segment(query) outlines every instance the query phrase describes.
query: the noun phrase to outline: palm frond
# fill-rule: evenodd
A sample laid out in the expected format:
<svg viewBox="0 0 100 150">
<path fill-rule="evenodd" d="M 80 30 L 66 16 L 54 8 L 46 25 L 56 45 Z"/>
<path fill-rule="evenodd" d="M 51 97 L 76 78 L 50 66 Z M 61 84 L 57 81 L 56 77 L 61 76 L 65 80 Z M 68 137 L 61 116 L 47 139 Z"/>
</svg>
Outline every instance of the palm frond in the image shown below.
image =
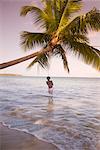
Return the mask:
<svg viewBox="0 0 100 150">
<path fill-rule="evenodd" d="M 44 6 L 43 10 L 42 10 L 39 8 L 33 5 L 31 6 L 26 6 L 22 7 L 20 15 L 22 16 L 26 16 L 29 12 L 31 13 L 33 17 L 34 23 L 38 24 L 39 26 L 46 29 L 46 31 L 48 31 L 50 33 L 54 31 L 57 27 L 56 26 L 55 18 L 53 14 L 52 5 L 51 1 L 46 1 L 46 4 Z"/>
<path fill-rule="evenodd" d="M 69 0 L 64 1 L 66 0 L 52 0 L 53 7 L 54 17 L 55 17 L 56 29 L 58 28 L 60 21 L 61 23 L 61 17 L 62 19 L 63 12 L 68 1 Z"/>
<path fill-rule="evenodd" d="M 39 45 L 46 46 L 47 44 L 50 40 L 50 35 L 49 35 L 45 33 L 33 33 L 25 31 L 23 31 L 21 35 L 21 42 L 22 40 L 21 44 L 22 46 L 25 50 L 30 49 L 32 49 L 35 45 Z"/>
<path fill-rule="evenodd" d="M 60 17 L 60 20 L 58 29 L 59 31 L 59 28 L 63 25 L 67 23 L 68 19 L 67 16 L 65 20 L 65 15 L 68 14 L 67 10 L 68 0 L 67 0 L 63 2 L 65 3 L 64 4 L 62 8 L 62 13 Z"/>
<path fill-rule="evenodd" d="M 43 69 L 44 67 L 44 69 L 49 67 L 49 55 L 45 53 L 46 54 L 41 54 L 36 57 L 29 65 L 27 68 L 31 68 L 34 64 L 38 63 Z"/>
<path fill-rule="evenodd" d="M 65 32 L 69 30 L 71 33 L 72 31 L 72 34 L 78 33 L 87 34 L 88 32 L 88 30 L 97 31 L 99 31 L 100 29 L 100 11 L 95 8 L 92 9 L 92 10 L 84 15 L 79 16 L 74 18 L 74 19 L 70 21 L 60 29 L 59 28 L 60 32 Z"/>
<path fill-rule="evenodd" d="M 35 6 L 31 5 L 29 6 L 23 6 L 21 9 L 20 15 L 23 16 L 25 16 L 29 13 L 35 14 L 34 15 L 35 20 L 34 18 L 35 22 L 39 22 L 40 24 L 40 20 L 42 22 L 43 21 L 43 17 L 42 16 L 47 14 L 43 13 L 45 12 L 43 11 L 39 8 Z"/>
<path fill-rule="evenodd" d="M 65 2 L 64 0 L 64 5 L 62 10 L 59 11 L 62 11 L 62 14 L 60 19 L 58 31 L 59 31 L 59 29 L 63 27 L 64 25 L 65 27 L 67 23 L 68 24 L 69 21 L 72 13 L 75 13 L 80 10 L 82 5 L 81 0 L 68 0 L 70 1 L 66 0 Z M 61 3 L 62 5 L 62 2 Z"/>
<path fill-rule="evenodd" d="M 86 64 L 91 65 L 96 69 L 99 71 L 100 71 L 100 51 L 97 49 L 93 47 L 88 45 L 89 44 L 77 42 L 75 41 L 70 42 L 72 41 L 70 41 L 69 45 L 71 46 L 69 46 L 70 50 L 72 50 L 74 54 L 78 56 L 78 58 L 81 58 Z"/>
<path fill-rule="evenodd" d="M 25 16 L 29 13 L 31 13 L 33 17 L 34 23 L 35 23 L 43 27 L 45 27 L 47 22 L 49 19 L 48 15 L 44 12 L 46 11 L 41 10 L 41 9 L 33 5 L 29 6 L 25 6 L 21 8 L 20 16 L 21 14 L 21 16 Z"/>
<path fill-rule="evenodd" d="M 82 4 L 82 0 L 70 0 L 68 3 L 68 10 L 67 10 L 71 16 L 72 13 L 75 13 L 81 10 L 81 9 L 83 5 Z"/>
<path fill-rule="evenodd" d="M 65 71 L 67 68 L 68 74 L 69 72 L 68 61 L 67 60 L 66 53 L 62 46 L 59 44 L 55 47 L 55 51 L 54 49 L 53 53 L 55 56 L 58 55 L 62 58 L 63 63 Z"/>
<path fill-rule="evenodd" d="M 48 20 L 46 22 L 46 28 L 49 33 L 54 32 L 55 32 L 56 28 L 57 30 L 58 24 L 58 18 L 59 16 L 56 3 L 56 0 L 50 0 L 52 1 L 45 0 L 45 5 L 44 10 L 48 17 Z"/>
<path fill-rule="evenodd" d="M 98 10 L 95 8 L 92 9 L 92 10 L 85 15 L 84 19 L 86 23 L 87 28 L 91 30 L 98 31 L 100 31 L 100 10 Z"/>
<path fill-rule="evenodd" d="M 83 43 L 89 44 L 89 39 L 90 38 L 86 37 L 86 35 L 79 33 L 73 34 L 69 32 L 71 31 L 66 31 L 68 32 L 63 33 L 63 35 L 61 35 L 62 42 L 66 45 L 70 43 L 71 42 L 72 44 L 73 41 Z"/>
<path fill-rule="evenodd" d="M 45 12 L 50 18 L 51 19 L 53 20 L 54 18 L 52 6 L 52 1 L 48 1 L 48 0 L 44 2 L 46 3 L 44 9 Z"/>
</svg>

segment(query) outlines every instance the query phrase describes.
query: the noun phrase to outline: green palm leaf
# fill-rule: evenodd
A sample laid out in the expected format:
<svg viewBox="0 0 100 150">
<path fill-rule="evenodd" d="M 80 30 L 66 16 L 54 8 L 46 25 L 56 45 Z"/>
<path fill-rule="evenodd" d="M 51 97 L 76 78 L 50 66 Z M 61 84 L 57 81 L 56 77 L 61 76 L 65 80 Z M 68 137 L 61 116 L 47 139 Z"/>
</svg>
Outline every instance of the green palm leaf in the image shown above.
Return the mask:
<svg viewBox="0 0 100 150">
<path fill-rule="evenodd" d="M 66 68 L 69 73 L 68 61 L 67 60 L 66 53 L 62 46 L 59 44 L 55 47 L 53 54 L 55 55 L 59 55 L 62 59 L 65 71 L 66 70 Z"/>
<path fill-rule="evenodd" d="M 71 46 L 69 46 L 71 50 L 72 50 L 74 54 L 78 56 L 78 58 L 81 58 L 86 64 L 91 65 L 99 71 L 100 71 L 100 51 L 97 49 L 93 47 L 88 45 L 89 44 L 77 42 L 75 41 L 70 42 L 72 41 L 70 41 L 69 45 Z"/>
<path fill-rule="evenodd" d="M 90 12 L 85 15 L 84 20 L 86 20 L 86 24 L 87 28 L 93 31 L 94 30 L 95 31 L 99 31 L 100 29 L 100 10 L 98 10 L 95 8 L 93 8 Z"/>
<path fill-rule="evenodd" d="M 21 42 L 22 40 L 21 44 L 22 46 L 25 50 L 30 49 L 32 49 L 34 46 L 39 45 L 43 46 L 43 47 L 47 45 L 50 40 L 51 37 L 49 37 L 51 36 L 45 33 L 33 33 L 25 31 L 23 33 L 22 31 L 21 38 Z"/>
<path fill-rule="evenodd" d="M 25 16 L 29 13 L 31 13 L 33 17 L 34 23 L 35 23 L 43 27 L 45 27 L 46 22 L 48 19 L 48 17 L 46 13 L 39 8 L 33 5 L 31 6 L 26 6 L 22 7 L 20 14 L 21 16 Z"/>
<path fill-rule="evenodd" d="M 73 13 L 75 13 L 80 10 L 82 5 L 81 0 L 65 0 L 60 4 L 63 4 L 63 6 L 62 10 L 59 10 L 63 13 L 62 14 L 60 18 L 59 26 L 58 31 L 59 33 L 60 28 L 64 27 L 65 25 L 66 27 L 66 23 L 67 25 L 69 21 L 72 14 Z"/>
<path fill-rule="evenodd" d="M 22 7 L 20 15 L 22 16 L 26 16 L 28 12 L 29 13 L 30 12 L 31 13 L 33 17 L 34 23 L 38 24 L 39 26 L 46 29 L 49 33 L 54 31 L 56 27 L 55 20 L 55 18 L 54 18 L 52 9 L 51 4 L 48 0 L 46 3 L 46 6 L 44 7 L 44 11 L 37 7 L 33 5 L 31 6 L 26 6 Z M 52 19 L 52 23 L 51 21 Z"/>
<path fill-rule="evenodd" d="M 54 13 L 54 5 L 52 0 L 51 1 L 45 0 L 44 0 L 45 2 L 44 11 L 47 15 L 48 17 L 49 18 L 45 20 L 46 25 L 46 29 L 50 34 L 56 30 L 57 29 L 57 25 L 56 21 L 57 21 L 55 16 L 54 15 L 55 11 Z"/>
<path fill-rule="evenodd" d="M 86 35 L 79 33 L 73 34 L 69 32 L 71 31 L 69 31 L 65 33 L 61 36 L 62 42 L 63 44 L 67 46 L 68 43 L 69 45 L 70 41 L 72 44 L 73 41 L 82 43 L 86 43 L 89 44 L 89 40 L 87 36 L 86 38 Z"/>
<path fill-rule="evenodd" d="M 95 8 L 92 9 L 92 10 L 84 15 L 79 16 L 75 18 L 72 20 L 71 20 L 64 25 L 60 30 L 59 28 L 60 32 L 64 32 L 63 33 L 69 30 L 71 30 L 69 31 L 73 33 L 72 34 L 78 33 L 87 34 L 88 32 L 88 30 L 97 31 L 99 31 L 100 29 L 100 11 Z"/>
<path fill-rule="evenodd" d="M 49 66 L 49 56 L 46 52 L 45 54 L 40 54 L 31 62 L 27 68 L 31 68 L 34 64 L 38 63 L 42 68 L 48 68 Z"/>
</svg>

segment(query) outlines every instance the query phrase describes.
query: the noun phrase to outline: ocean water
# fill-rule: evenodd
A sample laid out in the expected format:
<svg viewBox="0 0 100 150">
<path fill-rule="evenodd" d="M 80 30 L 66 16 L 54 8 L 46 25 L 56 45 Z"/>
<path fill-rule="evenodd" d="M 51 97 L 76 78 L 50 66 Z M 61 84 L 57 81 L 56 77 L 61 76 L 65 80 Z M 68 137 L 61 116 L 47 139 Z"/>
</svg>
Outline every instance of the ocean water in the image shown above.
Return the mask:
<svg viewBox="0 0 100 150">
<path fill-rule="evenodd" d="M 60 150 L 100 150 L 100 78 L 52 78 L 54 85 L 54 92 L 52 97 L 48 94 L 46 82 L 46 78 L 24 77 L 0 77 L 0 122 L 4 122 L 5 124 L 10 126 L 10 128 L 16 128 L 34 135 L 40 139 L 57 145 Z"/>
</svg>

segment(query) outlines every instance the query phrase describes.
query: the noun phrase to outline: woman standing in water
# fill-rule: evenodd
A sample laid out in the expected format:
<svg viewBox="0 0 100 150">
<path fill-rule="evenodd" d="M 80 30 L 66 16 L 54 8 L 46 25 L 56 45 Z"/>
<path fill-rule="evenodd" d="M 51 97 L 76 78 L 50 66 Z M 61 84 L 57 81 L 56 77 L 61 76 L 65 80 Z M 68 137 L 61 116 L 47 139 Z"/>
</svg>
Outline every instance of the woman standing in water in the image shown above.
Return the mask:
<svg viewBox="0 0 100 150">
<path fill-rule="evenodd" d="M 47 79 L 46 84 L 47 82 L 48 88 L 48 92 L 49 94 L 53 94 L 53 81 L 49 79 L 51 78 L 48 76 Z"/>
</svg>

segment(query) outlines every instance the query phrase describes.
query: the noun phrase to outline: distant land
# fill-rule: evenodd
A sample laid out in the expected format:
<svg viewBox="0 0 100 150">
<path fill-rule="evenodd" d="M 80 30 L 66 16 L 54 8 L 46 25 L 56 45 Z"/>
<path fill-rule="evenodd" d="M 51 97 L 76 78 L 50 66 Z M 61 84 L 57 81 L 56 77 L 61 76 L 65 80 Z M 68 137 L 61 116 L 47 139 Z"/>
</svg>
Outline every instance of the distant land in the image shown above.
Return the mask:
<svg viewBox="0 0 100 150">
<path fill-rule="evenodd" d="M 21 76 L 23 75 L 17 74 L 0 74 L 0 76 Z"/>
</svg>

